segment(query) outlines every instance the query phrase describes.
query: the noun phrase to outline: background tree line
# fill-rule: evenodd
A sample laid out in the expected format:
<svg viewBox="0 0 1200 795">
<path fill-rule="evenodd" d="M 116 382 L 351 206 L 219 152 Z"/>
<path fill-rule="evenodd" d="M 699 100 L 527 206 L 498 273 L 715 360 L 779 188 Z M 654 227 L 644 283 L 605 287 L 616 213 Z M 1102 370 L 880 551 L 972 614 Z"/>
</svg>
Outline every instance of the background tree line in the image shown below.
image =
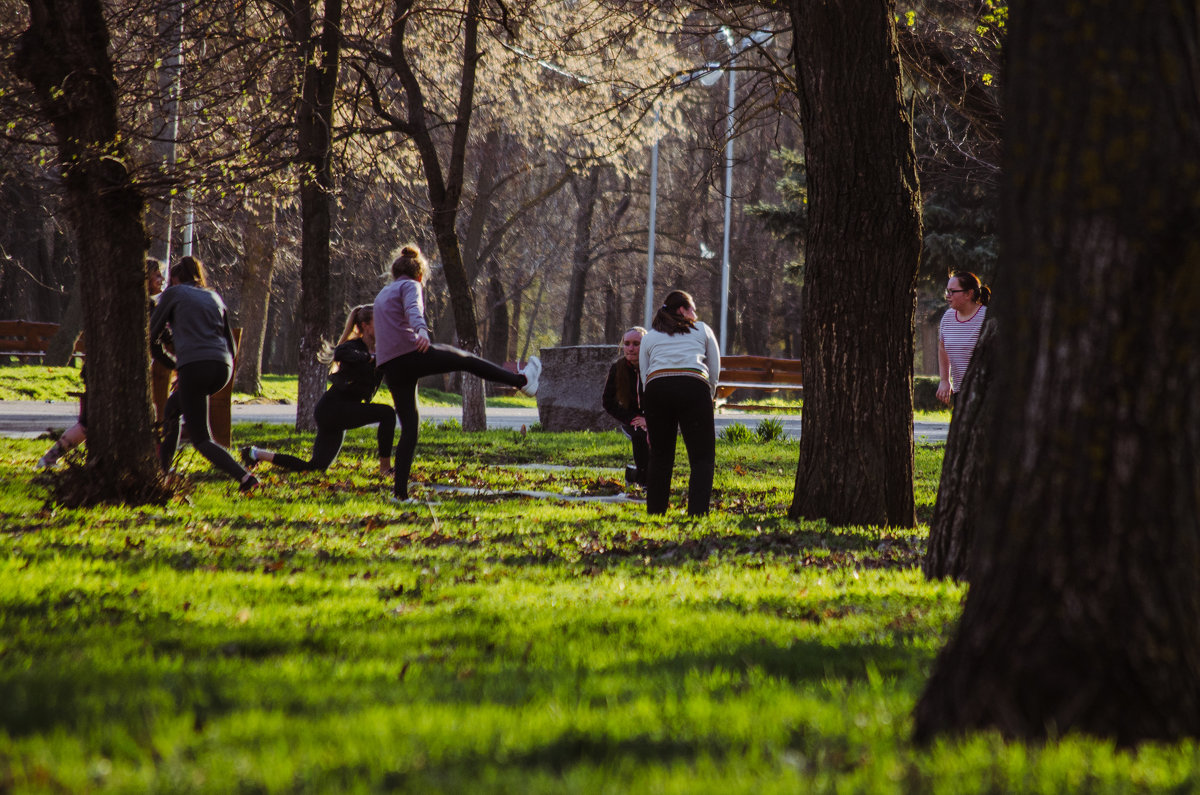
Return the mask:
<svg viewBox="0 0 1200 795">
<path fill-rule="evenodd" d="M 661 136 L 656 239 L 657 289 L 683 285 L 698 297 L 707 319 L 719 321 L 726 83 L 678 85 L 683 72 L 729 59 L 719 29 L 770 30 L 775 37 L 739 58 L 731 245 L 730 350 L 795 356 L 800 284 L 800 238 L 783 238 L 743 207 L 782 208 L 790 171 L 781 153 L 798 150 L 801 139 L 789 72 L 790 22 L 785 15 L 751 7 L 719 15 L 698 7 L 664 8 L 659 20 L 618 13 L 597 2 L 566 15 L 563 4 L 509 6 L 511 18 L 494 20 L 476 80 L 490 89 L 477 97 L 463 150 L 456 223 L 482 350 L 496 360 L 522 360 L 542 345 L 613 342 L 625 327 L 643 320 L 649 205 L 649 140 Z M 294 119 L 303 102 L 304 61 L 318 42 L 298 30 L 306 3 L 187 3 L 176 0 L 130 0 L 106 5 L 123 127 L 134 147 L 138 183 L 149 195 L 150 254 L 170 261 L 189 237 L 242 325 L 266 372 L 299 372 L 305 313 L 301 311 L 304 158 Z M 331 115 L 329 272 L 320 276 L 325 335 L 334 334 L 346 308 L 375 294 L 392 250 L 413 239 L 439 260 L 427 186 L 414 145 L 387 115 L 402 82 L 388 63 L 386 32 L 399 5 L 345 3 Z M 76 288 L 73 232 L 63 223 L 54 158 L 24 84 L 5 68 L 2 191 L 0 315 L 78 324 L 70 308 Z M 988 271 L 993 253 L 968 236 L 987 214 L 988 168 L 963 167 L 971 157 L 947 158 L 944 141 L 973 140 L 972 126 L 958 117 L 946 122 L 945 103 L 922 68 L 909 70 L 912 100 L 930 105 L 919 117 L 925 179 L 948 208 L 926 238 L 933 273 L 971 253 L 974 267 Z M 927 6 L 900 29 L 946 62 L 962 44 L 973 10 L 961 2 Z M 460 18 L 412 7 L 405 12 L 435 51 L 453 42 Z M 459 340 L 449 292 L 440 277 L 429 292 L 438 337 Z M 410 56 L 438 93 L 462 82 L 422 44 Z M 25 3 L 4 0 L 4 63 L 10 65 L 16 39 L 28 24 Z M 240 386 L 253 392 L 259 372 L 251 358 L 239 370 Z M 616 54 L 606 75 L 592 66 L 605 48 Z M 512 33 L 520 26 L 543 31 L 533 43 Z M 651 30 L 663 30 L 666 45 L 649 43 Z M 580 21 L 602 18 L 585 36 Z"/>
</svg>

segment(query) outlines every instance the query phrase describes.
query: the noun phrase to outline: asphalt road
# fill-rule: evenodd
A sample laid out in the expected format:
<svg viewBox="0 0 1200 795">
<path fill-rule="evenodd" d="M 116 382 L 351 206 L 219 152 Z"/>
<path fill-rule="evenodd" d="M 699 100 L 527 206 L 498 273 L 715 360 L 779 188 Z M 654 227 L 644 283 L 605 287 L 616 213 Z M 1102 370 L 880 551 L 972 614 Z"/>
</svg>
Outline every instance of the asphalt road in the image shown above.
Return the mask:
<svg viewBox="0 0 1200 795">
<path fill-rule="evenodd" d="M 14 438 L 36 437 L 50 429 L 63 429 L 76 422 L 78 407 L 77 402 L 0 401 L 0 436 Z M 251 404 L 233 404 L 232 417 L 234 424 L 259 423 L 294 424 L 296 417 L 296 405 L 255 403 Z M 729 425 L 740 423 L 752 429 L 763 419 L 770 417 L 781 421 L 789 436 L 799 439 L 801 423 L 799 415 L 774 412 L 761 413 L 724 409 L 715 416 L 717 431 Z M 538 421 L 536 408 L 487 408 L 488 428 L 513 429 L 531 426 Z M 914 437 L 917 442 L 944 442 L 948 432 L 948 423 L 917 422 L 914 426 Z M 421 407 L 421 419 L 438 422 L 450 419 L 461 420 L 461 409 L 457 407 Z"/>
</svg>

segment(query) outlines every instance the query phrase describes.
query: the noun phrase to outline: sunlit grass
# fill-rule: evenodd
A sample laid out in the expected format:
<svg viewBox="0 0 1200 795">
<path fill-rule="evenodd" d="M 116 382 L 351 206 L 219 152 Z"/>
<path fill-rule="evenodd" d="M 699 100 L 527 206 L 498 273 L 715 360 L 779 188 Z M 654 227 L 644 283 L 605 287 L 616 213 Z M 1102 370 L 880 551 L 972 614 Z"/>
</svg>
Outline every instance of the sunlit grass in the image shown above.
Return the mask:
<svg viewBox="0 0 1200 795">
<path fill-rule="evenodd" d="M 262 493 L 244 499 L 187 447 L 180 461 L 192 489 L 164 507 L 73 510 L 45 504 L 45 488 L 30 469 L 41 442 L 0 440 L 0 791 L 27 792 L 855 792 L 859 793 L 1188 792 L 1200 787 L 1200 749 L 1192 742 L 1118 754 L 1106 743 L 1075 737 L 1035 748 L 982 735 L 916 749 L 908 741 L 911 710 L 959 611 L 963 587 L 925 581 L 917 568 L 927 529 L 836 528 L 786 519 L 797 453 L 795 441 L 720 443 L 713 515 L 690 521 L 679 510 L 688 472 L 681 445 L 671 514 L 649 518 L 641 505 L 514 497 L 519 490 L 577 494 L 616 492 L 629 444 L 618 433 L 460 432 L 424 427 L 413 474 L 422 504 L 395 506 L 387 501 L 388 484 L 375 474 L 371 431 L 355 431 L 328 473 L 291 475 L 261 465 Z M 235 426 L 235 444 L 248 440 L 307 455 L 312 437 L 281 426 Z M 916 496 L 920 515 L 931 512 L 942 448 L 919 446 Z M 432 491 L 435 484 L 485 488 L 486 496 L 466 497 Z"/>
<path fill-rule="evenodd" d="M 40 365 L 0 365 L 0 400 L 74 401 L 78 398 L 70 393 L 82 391 L 83 385 L 77 367 L 51 367 Z M 297 375 L 264 374 L 261 379 L 263 391 L 259 396 L 235 391 L 232 398 L 235 403 L 259 401 L 295 404 L 297 396 Z M 461 406 L 461 395 L 423 388 L 419 391 L 421 403 L 427 406 Z M 487 398 L 486 405 L 494 407 L 536 407 L 536 400 L 517 393 L 516 395 Z M 386 396 L 386 386 L 381 390 Z"/>
</svg>

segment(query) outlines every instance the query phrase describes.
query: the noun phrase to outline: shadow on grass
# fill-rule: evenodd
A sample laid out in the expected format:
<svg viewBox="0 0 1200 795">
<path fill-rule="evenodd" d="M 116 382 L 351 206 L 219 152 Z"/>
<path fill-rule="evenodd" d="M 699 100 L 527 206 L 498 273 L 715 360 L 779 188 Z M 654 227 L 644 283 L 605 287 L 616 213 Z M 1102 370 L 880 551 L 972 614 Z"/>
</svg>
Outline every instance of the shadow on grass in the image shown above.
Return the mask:
<svg viewBox="0 0 1200 795">
<path fill-rule="evenodd" d="M 868 664 L 916 694 L 920 673 L 935 654 L 931 646 L 910 644 L 904 632 L 879 625 L 882 640 L 842 642 L 793 638 L 781 644 L 759 636 L 734 645 L 699 637 L 684 651 L 659 655 L 653 647 L 658 627 L 651 618 L 630 622 L 623 639 L 592 632 L 600 624 L 566 614 L 531 638 L 517 635 L 516 619 L 478 620 L 470 627 L 398 645 L 393 619 L 311 632 L 273 628 L 193 628 L 166 617 L 145 620 L 106 609 L 105 620 L 61 624 L 26 643 L 21 654 L 37 664 L 16 665 L 12 651 L 0 659 L 0 726 L 13 737 L 65 727 L 74 732 L 117 724 L 134 733 L 148 721 L 189 715 L 197 731 L 219 716 L 260 711 L 318 718 L 389 706 L 404 710 L 436 705 L 526 707 L 540 703 L 582 702 L 600 710 L 646 698 L 677 704 L 694 695 L 697 681 L 718 701 L 753 688 L 763 675 L 795 687 L 815 686 L 829 680 L 851 683 L 867 681 Z M 592 634 L 617 660 L 595 661 L 552 652 L 556 643 Z M 820 601 L 804 605 L 802 612 L 831 615 L 844 608 Z M 533 765 L 558 757 L 562 749 L 541 748 L 530 758 Z M 445 619 L 430 615 L 411 628 L 418 632 Z M 671 742 L 654 752 L 685 752 L 689 745 Z M 605 741 L 593 751 L 606 755 L 613 749 Z M 19 620 L 6 619 L 3 628 L 7 634 Z M 920 633 L 936 635 L 938 630 L 923 626 Z"/>
</svg>

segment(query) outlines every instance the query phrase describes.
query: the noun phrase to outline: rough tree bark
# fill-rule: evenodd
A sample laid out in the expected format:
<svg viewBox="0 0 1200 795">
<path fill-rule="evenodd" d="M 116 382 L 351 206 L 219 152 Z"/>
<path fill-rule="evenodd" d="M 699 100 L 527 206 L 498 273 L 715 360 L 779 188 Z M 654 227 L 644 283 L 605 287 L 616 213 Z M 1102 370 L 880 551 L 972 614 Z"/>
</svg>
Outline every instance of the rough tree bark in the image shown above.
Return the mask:
<svg viewBox="0 0 1200 795">
<path fill-rule="evenodd" d="M 1200 400 L 1200 317 L 1194 307 L 1200 292 L 1200 75 L 1200 21 L 1195 4 L 1098 2 L 1082 5 L 1013 1 L 1006 76 L 1002 251 L 995 301 L 1003 322 L 1004 355 L 996 357 L 997 418 L 985 429 L 996 443 L 991 487 L 981 495 L 971 587 L 956 634 L 940 655 L 915 712 L 915 737 L 924 742 L 938 734 L 992 728 L 1009 737 L 1039 739 L 1074 731 L 1110 738 L 1122 745 L 1200 735 Z"/>
<path fill-rule="evenodd" d="M 403 89 L 407 105 L 407 118 L 399 119 L 378 108 L 393 124 L 396 130 L 411 138 L 421 158 L 431 209 L 431 222 L 453 309 L 459 347 L 476 354 L 481 353 L 473 287 L 464 264 L 456 224 L 463 187 L 466 150 L 471 120 L 477 67 L 482 55 L 479 49 L 480 0 L 468 0 L 463 11 L 463 59 L 455 117 L 450 125 L 451 137 L 444 164 L 434 131 L 442 125 L 428 113 L 422 86 L 406 55 L 405 35 L 414 0 L 395 0 L 390 41 L 391 65 Z M 463 375 L 463 430 L 473 431 L 486 430 L 486 412 L 482 383 L 478 377 Z"/>
<path fill-rule="evenodd" d="M 276 203 L 272 197 L 251 197 L 246 200 L 246 219 L 243 232 L 244 248 L 243 270 L 241 282 L 239 322 L 243 330 L 237 371 L 235 377 L 235 388 L 239 391 L 254 395 L 262 394 L 262 355 L 266 337 L 271 285 L 275 263 L 276 237 Z"/>
<path fill-rule="evenodd" d="M 89 400 L 87 457 L 88 487 L 82 501 L 121 501 L 135 503 L 158 497 L 151 492 L 160 482 L 152 434 L 147 296 L 143 264 L 147 241 L 143 226 L 144 198 L 132 181 L 117 118 L 117 88 L 108 54 L 109 36 L 100 0 L 29 0 L 32 24 L 20 38 L 14 71 L 34 86 L 42 111 L 54 129 L 65 181 L 67 213 L 78 241 L 84 326 L 89 348 L 88 388 Z"/>
<path fill-rule="evenodd" d="M 580 344 L 587 278 L 593 262 L 592 241 L 592 224 L 599 191 L 599 184 L 602 168 L 598 165 L 592 165 L 583 179 L 574 179 L 571 183 L 576 200 L 577 208 L 571 270 L 560 341 L 562 346 L 574 346 Z"/>
<path fill-rule="evenodd" d="M 313 0 L 298 0 L 292 5 L 288 25 L 298 50 L 303 76 L 300 102 L 297 115 L 297 159 L 300 166 L 300 191 L 302 223 L 301 246 L 301 315 L 302 329 L 299 346 L 299 368 L 297 414 L 297 428 L 315 430 L 314 408 L 326 387 L 327 368 L 316 359 L 332 325 L 330 236 L 332 217 L 332 147 L 333 109 L 341 44 L 342 0 L 324 0 L 320 34 L 314 29 Z"/>
<path fill-rule="evenodd" d="M 893 2 L 886 0 L 791 0 L 789 7 L 793 24 L 797 87 L 804 135 L 809 199 L 801 354 L 805 370 L 805 406 L 794 497 L 788 516 L 829 520 L 834 525 L 857 524 L 914 527 L 912 408 L 913 333 L 916 277 L 921 245 L 920 203 L 911 128 L 901 101 Z"/>
<path fill-rule="evenodd" d="M 987 431 L 996 410 L 994 391 L 990 389 L 998 343 L 994 315 L 989 315 L 984 324 L 961 390 L 957 396 L 947 441 L 933 518 L 930 527 L 927 552 L 922 565 L 925 576 L 930 579 L 952 578 L 958 580 L 969 580 L 970 553 L 976 533 L 979 503 L 989 486 L 985 479 L 989 474 L 994 437 Z"/>
</svg>

